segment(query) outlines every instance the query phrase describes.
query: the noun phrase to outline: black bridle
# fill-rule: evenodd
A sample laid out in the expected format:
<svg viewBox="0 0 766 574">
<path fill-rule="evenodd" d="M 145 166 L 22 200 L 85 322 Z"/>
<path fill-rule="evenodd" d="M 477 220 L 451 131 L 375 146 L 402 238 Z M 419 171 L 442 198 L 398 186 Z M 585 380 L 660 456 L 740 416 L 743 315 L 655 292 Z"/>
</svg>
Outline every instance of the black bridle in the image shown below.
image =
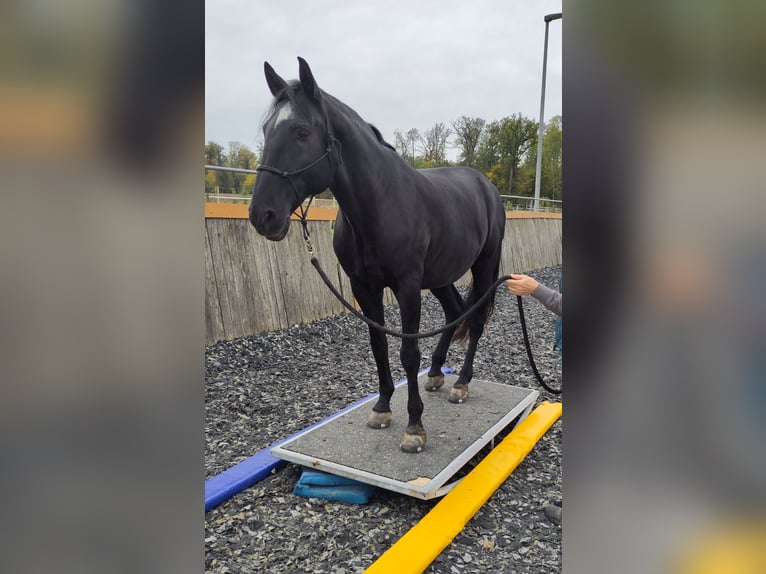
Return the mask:
<svg viewBox="0 0 766 574">
<path fill-rule="evenodd" d="M 254 169 L 257 171 L 266 171 L 278 175 L 287 179 L 291 186 L 298 203 L 296 210 L 300 210 L 299 218 L 302 226 L 304 239 L 311 255 L 313 255 L 313 249 L 307 227 L 307 220 L 308 210 L 316 194 L 309 194 L 309 201 L 305 209 L 303 207 L 303 202 L 300 197 L 296 186 L 292 178 L 294 176 L 308 170 L 321 162 L 328 157 L 333 174 L 333 178 L 338 165 L 342 162 L 342 146 L 340 142 L 334 135 L 332 131 L 327 129 L 327 145 L 323 154 L 307 165 L 297 170 L 290 172 L 276 168 L 272 166 L 261 164 Z M 334 165 L 331 153 L 336 144 L 338 149 L 338 162 Z"/>
<path fill-rule="evenodd" d="M 340 156 L 341 144 L 331 133 L 328 133 L 327 142 L 327 146 L 323 154 L 307 165 L 297 170 L 290 172 L 273 167 L 268 165 L 262 164 L 256 167 L 256 171 L 262 170 L 274 173 L 283 177 L 287 177 L 293 186 L 293 188 L 297 195 L 297 190 L 292 182 L 289 178 L 305 171 L 322 161 L 326 157 L 328 157 L 334 145 L 338 144 L 339 150 L 339 164 L 342 160 L 341 155 Z M 333 164 L 331 156 L 330 161 L 331 167 L 335 167 Z"/>
</svg>

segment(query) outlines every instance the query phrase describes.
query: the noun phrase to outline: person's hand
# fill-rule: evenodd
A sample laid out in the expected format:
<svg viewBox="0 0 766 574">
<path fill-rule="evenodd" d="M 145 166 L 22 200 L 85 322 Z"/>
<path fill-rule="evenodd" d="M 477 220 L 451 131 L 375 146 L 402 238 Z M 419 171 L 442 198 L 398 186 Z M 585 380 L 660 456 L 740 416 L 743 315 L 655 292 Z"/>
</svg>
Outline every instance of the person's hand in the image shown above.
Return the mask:
<svg viewBox="0 0 766 574">
<path fill-rule="evenodd" d="M 511 279 L 506 280 L 505 284 L 511 293 L 518 296 L 523 296 L 531 294 L 537 287 L 539 283 L 533 278 L 523 274 L 511 274 Z"/>
</svg>

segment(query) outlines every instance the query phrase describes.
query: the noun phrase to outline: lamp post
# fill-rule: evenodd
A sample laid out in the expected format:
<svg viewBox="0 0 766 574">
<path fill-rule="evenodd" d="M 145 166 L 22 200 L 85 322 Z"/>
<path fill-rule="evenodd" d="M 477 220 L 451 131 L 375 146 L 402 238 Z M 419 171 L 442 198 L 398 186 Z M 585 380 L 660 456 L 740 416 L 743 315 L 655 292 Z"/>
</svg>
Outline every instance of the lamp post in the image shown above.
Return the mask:
<svg viewBox="0 0 766 574">
<path fill-rule="evenodd" d="M 547 58 L 549 23 L 554 20 L 562 19 L 562 13 L 549 14 L 544 17 L 545 25 L 545 36 L 543 62 L 542 84 L 540 110 L 538 134 L 538 143 L 536 167 L 534 205 L 534 210 L 539 211 L 540 196 L 542 156 L 542 150 L 544 127 L 544 107 L 546 83 Z"/>
</svg>

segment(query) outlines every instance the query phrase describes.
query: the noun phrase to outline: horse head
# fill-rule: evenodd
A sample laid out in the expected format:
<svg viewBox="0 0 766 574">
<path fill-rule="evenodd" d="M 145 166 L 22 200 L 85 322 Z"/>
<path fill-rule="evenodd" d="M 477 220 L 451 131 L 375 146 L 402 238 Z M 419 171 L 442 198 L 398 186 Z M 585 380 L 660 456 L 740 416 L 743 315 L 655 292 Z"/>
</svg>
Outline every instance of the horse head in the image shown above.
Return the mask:
<svg viewBox="0 0 766 574">
<path fill-rule="evenodd" d="M 263 125 L 264 143 L 262 156 L 249 209 L 249 218 L 258 233 L 273 241 L 280 241 L 288 233 L 290 214 L 297 209 L 307 197 L 320 193 L 329 187 L 334 177 L 333 148 L 337 143 L 328 123 L 323 94 L 319 88 L 306 61 L 299 57 L 299 81 L 285 82 L 267 62 L 263 63 L 266 80 L 274 99 L 270 113 Z"/>
</svg>

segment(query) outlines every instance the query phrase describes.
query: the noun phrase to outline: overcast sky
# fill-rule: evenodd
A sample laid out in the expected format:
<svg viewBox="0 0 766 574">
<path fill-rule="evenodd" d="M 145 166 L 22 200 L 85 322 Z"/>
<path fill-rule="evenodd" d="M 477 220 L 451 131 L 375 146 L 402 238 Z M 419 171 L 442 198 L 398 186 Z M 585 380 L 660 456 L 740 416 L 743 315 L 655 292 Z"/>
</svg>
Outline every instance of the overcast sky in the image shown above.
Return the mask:
<svg viewBox="0 0 766 574">
<path fill-rule="evenodd" d="M 391 144 L 396 130 L 418 129 L 422 131 L 441 121 L 448 125 L 460 115 L 477 116 L 491 122 L 518 112 L 535 120 L 539 118 L 545 14 L 561 12 L 561 0 L 380 0 L 373 2 L 342 0 L 206 0 L 206 138 L 226 146 L 231 141 L 239 141 L 254 149 L 260 140 L 260 123 L 271 99 L 263 74 L 263 61 L 268 61 L 285 80 L 298 78 L 297 55 L 308 60 L 319 86 L 356 110 L 367 121 L 376 125 Z M 550 23 L 545 118 L 561 114 L 561 19 Z"/>
</svg>

